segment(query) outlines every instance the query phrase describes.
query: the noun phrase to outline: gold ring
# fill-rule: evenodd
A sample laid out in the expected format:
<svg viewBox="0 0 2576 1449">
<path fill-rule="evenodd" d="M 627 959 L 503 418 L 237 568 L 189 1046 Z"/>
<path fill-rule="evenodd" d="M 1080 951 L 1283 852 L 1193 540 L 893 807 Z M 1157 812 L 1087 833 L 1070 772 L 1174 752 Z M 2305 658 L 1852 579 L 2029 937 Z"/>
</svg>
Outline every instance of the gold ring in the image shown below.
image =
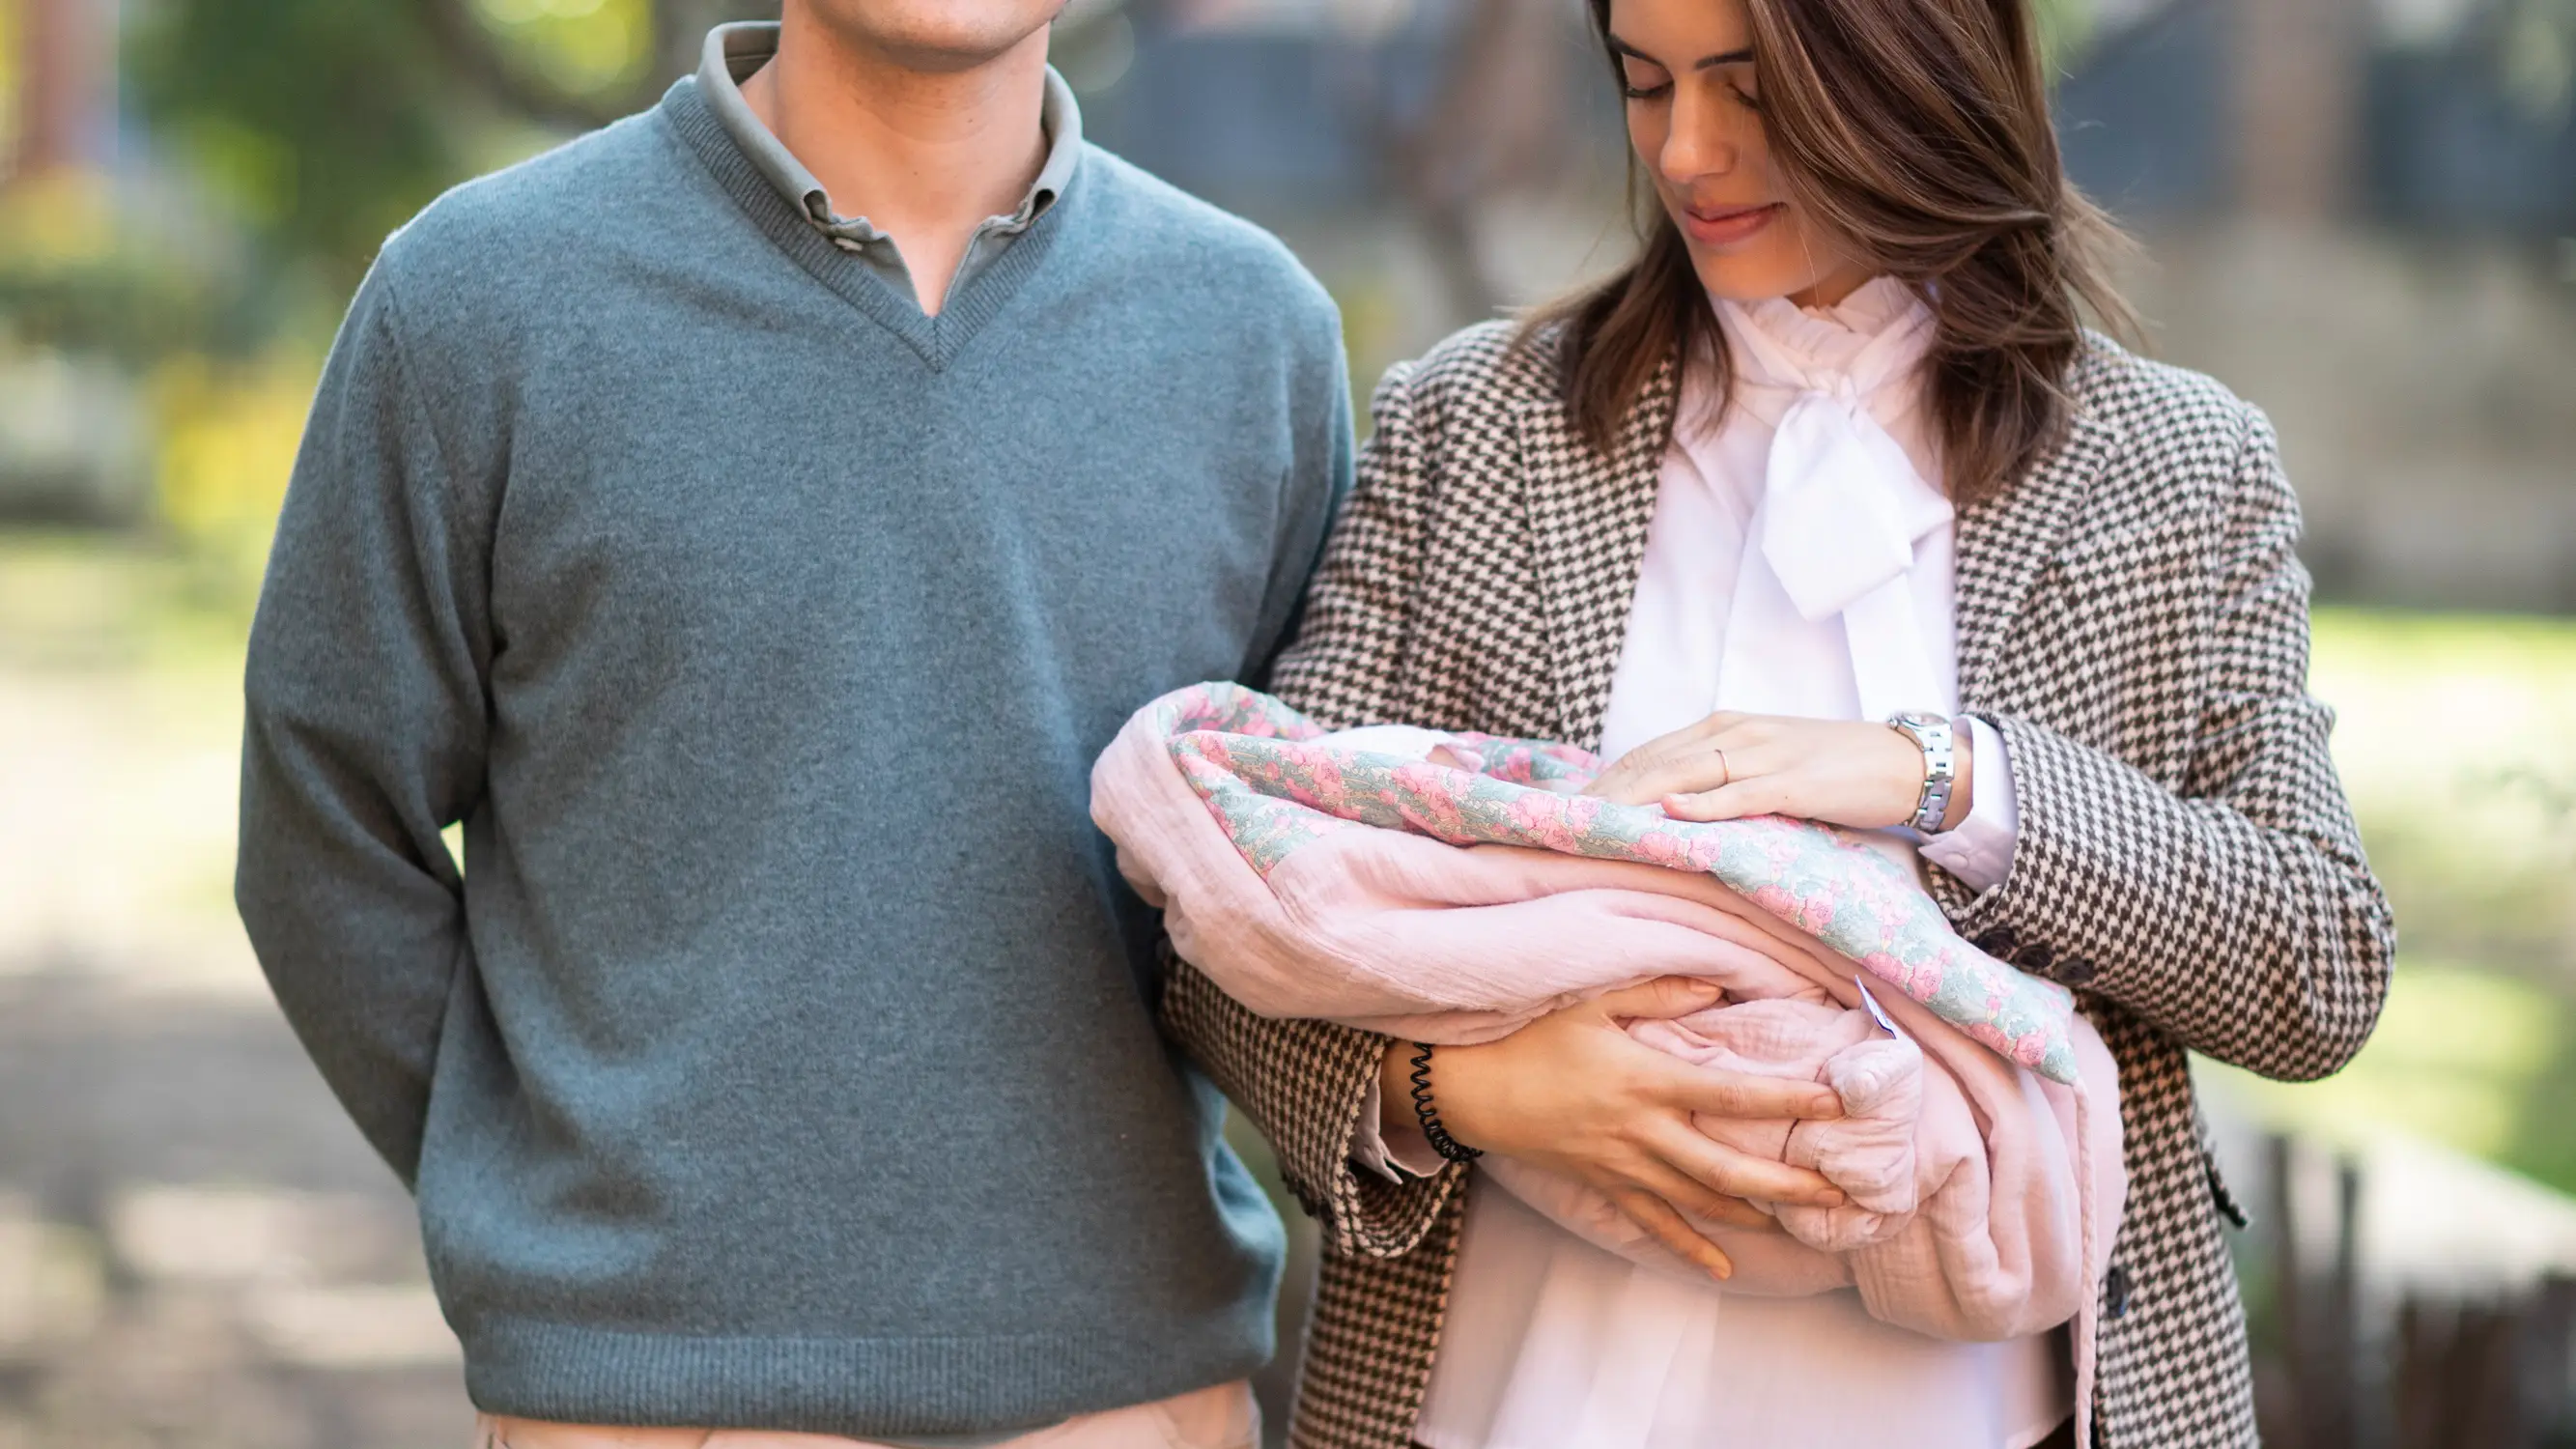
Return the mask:
<svg viewBox="0 0 2576 1449">
<path fill-rule="evenodd" d="M 1721 773 L 1720 788 L 1731 783 L 1731 768 L 1728 763 L 1725 750 L 1720 747 L 1715 749 Z"/>
</svg>

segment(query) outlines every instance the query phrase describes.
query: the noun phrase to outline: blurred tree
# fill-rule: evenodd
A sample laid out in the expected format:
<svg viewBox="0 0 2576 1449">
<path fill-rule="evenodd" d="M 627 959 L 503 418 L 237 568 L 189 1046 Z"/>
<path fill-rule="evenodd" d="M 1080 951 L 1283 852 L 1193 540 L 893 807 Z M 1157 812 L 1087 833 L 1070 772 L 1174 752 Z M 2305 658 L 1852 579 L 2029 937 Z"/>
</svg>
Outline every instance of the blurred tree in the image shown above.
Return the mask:
<svg viewBox="0 0 2576 1449">
<path fill-rule="evenodd" d="M 318 266 L 335 287 L 352 286 L 384 236 L 443 189 L 531 144 L 526 133 L 582 130 L 647 105 L 672 76 L 688 68 L 703 29 L 721 19 L 776 15 L 776 0 L 163 0 L 140 16 L 127 40 L 127 77 L 147 119 L 240 215 L 275 260 Z"/>
<path fill-rule="evenodd" d="M 184 161 L 265 241 L 289 258 L 320 261 L 344 284 L 354 280 L 385 235 L 463 170 L 463 139 L 454 123 L 455 88 L 433 63 L 422 25 L 400 0 L 177 0 L 144 17 L 128 40 L 127 77 L 147 117 Z"/>
</svg>

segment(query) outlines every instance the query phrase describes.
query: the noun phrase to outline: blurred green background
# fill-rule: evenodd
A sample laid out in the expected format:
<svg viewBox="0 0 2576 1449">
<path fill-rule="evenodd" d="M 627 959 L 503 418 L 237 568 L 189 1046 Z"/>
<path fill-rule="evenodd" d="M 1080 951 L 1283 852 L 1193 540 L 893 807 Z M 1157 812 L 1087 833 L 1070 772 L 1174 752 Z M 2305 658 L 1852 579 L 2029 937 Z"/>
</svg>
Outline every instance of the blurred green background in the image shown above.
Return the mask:
<svg viewBox="0 0 2576 1449">
<path fill-rule="evenodd" d="M 444 188 L 646 104 L 692 63 L 706 24 L 764 9 L 720 0 L 0 0 L 0 1446 L 461 1443 L 453 1365 L 397 1195 L 332 1109 L 269 1007 L 227 902 L 238 665 L 262 562 L 312 386 L 340 309 L 384 236 Z M 2069 163 L 2146 241 L 2131 282 L 2158 354 L 2214 372 L 2274 413 L 2309 510 L 2308 556 L 2321 584 L 2313 687 L 2343 713 L 2335 749 L 2404 935 L 2399 980 L 2379 1035 L 2350 1072 L 2294 1089 L 2204 1067 L 2232 1143 L 2266 1124 L 2357 1149 L 2396 1133 L 2502 1169 L 2536 1188 L 2522 1267 L 2576 1264 L 2576 851 L 2576 0 L 2047 0 Z M 1055 42 L 1094 139 L 1281 232 L 1342 301 L 1358 387 L 1454 327 L 1616 264 L 1625 244 L 1616 111 L 1570 0 L 1074 0 Z"/>
</svg>

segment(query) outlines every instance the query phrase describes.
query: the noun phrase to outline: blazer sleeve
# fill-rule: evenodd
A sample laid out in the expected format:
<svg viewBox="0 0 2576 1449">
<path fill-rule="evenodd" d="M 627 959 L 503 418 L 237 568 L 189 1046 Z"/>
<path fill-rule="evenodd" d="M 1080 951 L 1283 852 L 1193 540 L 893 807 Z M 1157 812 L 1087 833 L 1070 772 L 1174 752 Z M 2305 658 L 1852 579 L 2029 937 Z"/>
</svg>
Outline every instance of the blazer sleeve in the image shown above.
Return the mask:
<svg viewBox="0 0 2576 1449">
<path fill-rule="evenodd" d="M 1431 491 L 1424 432 L 1430 420 L 1417 414 L 1412 364 L 1397 364 L 1372 395 L 1372 435 L 1360 452 L 1350 498 L 1338 517 L 1308 592 L 1297 634 L 1272 671 L 1271 691 L 1330 729 L 1397 721 L 1401 670 L 1420 573 Z"/>
<path fill-rule="evenodd" d="M 2021 825 L 2011 874 L 1958 914 L 1961 932 L 1986 944 L 2008 930 L 2019 964 L 2109 999 L 2197 1051 L 2277 1079 L 2312 1080 L 2340 1070 L 2366 1042 L 2385 997 L 2395 945 L 2390 907 L 2370 867 L 2328 749 L 2333 712 L 2307 693 L 2310 579 L 2295 553 L 2301 520 L 2270 423 L 2252 408 L 2232 471 L 2211 571 L 2215 583 L 2195 740 L 2182 788 L 2173 791 L 2111 755 L 2023 717 L 1996 716 L 2012 762 Z"/>
<path fill-rule="evenodd" d="M 1424 1238 L 1465 1172 L 1454 1164 L 1437 1176 L 1398 1183 L 1353 1168 L 1352 1153 L 1370 1090 L 1392 1039 L 1322 1021 L 1265 1019 L 1242 1007 L 1172 949 L 1167 937 L 1159 947 L 1165 975 L 1159 1016 L 1165 1029 L 1273 1144 L 1289 1189 L 1321 1226 L 1328 1247 L 1347 1256 L 1391 1257 L 1407 1253 Z M 1296 635 L 1274 670 L 1272 691 L 1330 728 L 1386 720 L 1397 705 L 1398 669 L 1423 532 L 1425 479 L 1407 366 L 1391 370 L 1374 395 L 1375 433 L 1360 454 L 1351 496 L 1337 521 L 1310 590 Z"/>
</svg>

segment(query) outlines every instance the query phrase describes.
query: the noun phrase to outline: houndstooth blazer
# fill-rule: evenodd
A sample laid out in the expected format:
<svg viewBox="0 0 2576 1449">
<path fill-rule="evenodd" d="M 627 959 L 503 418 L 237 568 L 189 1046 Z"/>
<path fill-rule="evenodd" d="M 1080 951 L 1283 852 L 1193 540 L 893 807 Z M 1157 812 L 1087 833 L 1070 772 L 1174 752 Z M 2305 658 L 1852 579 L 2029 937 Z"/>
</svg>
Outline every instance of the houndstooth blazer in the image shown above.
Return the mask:
<svg viewBox="0 0 2576 1449">
<path fill-rule="evenodd" d="M 2095 1423 L 2111 1449 L 2249 1445 L 2256 1440 L 2245 1324 L 2219 1222 L 2243 1220 L 2219 1175 L 2186 1062 L 2190 1049 L 2286 1080 L 2331 1074 L 2361 1047 L 2383 1002 L 2393 927 L 2327 752 L 2331 713 L 2306 693 L 2308 579 L 2294 552 L 2300 517 L 2267 420 L 2216 384 L 2094 340 L 2067 380 L 2078 409 L 2068 438 L 2016 486 L 1957 519 L 1959 680 L 1963 707 L 2001 730 L 2017 784 L 2020 835 L 2009 878 L 1982 895 L 1935 871 L 1935 893 L 1959 930 L 1988 951 L 2071 987 L 2118 1061 L 2130 1196 L 2106 1275 Z M 1606 456 L 1580 438 L 1557 399 L 1552 347 L 1516 348 L 1501 323 L 1474 327 L 1388 375 L 1375 396 L 1376 429 L 1273 688 L 1330 727 L 1388 720 L 1597 744 L 1648 528 L 1678 371 L 1668 361 Z M 1327 1248 L 1290 1436 L 1299 1449 L 1396 1449 L 1408 1443 L 1428 1380 L 1458 1245 L 1467 1169 L 1400 1185 L 1352 1169 L 1351 1141 L 1388 1040 L 1324 1023 L 1255 1018 L 1166 950 L 1165 1025 L 1276 1144 L 1288 1183 L 1322 1226 Z"/>
</svg>

